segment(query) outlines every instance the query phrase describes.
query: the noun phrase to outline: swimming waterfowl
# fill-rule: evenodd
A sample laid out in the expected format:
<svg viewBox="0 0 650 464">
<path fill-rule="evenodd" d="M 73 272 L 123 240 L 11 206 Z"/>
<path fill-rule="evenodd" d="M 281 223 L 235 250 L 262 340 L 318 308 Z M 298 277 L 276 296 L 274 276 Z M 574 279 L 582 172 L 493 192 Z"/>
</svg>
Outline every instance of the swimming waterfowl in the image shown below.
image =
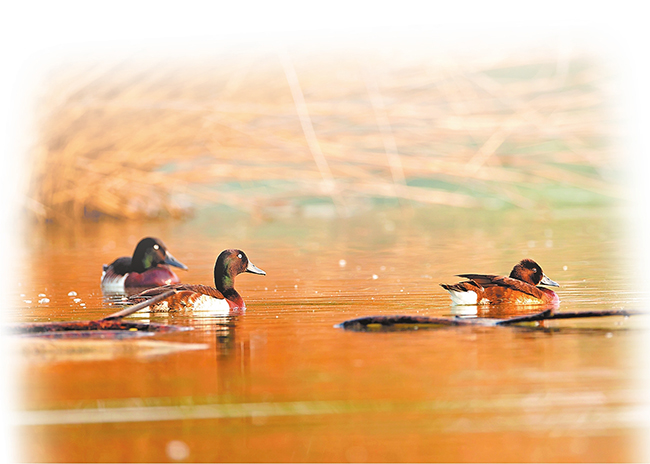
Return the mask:
<svg viewBox="0 0 650 464">
<path fill-rule="evenodd" d="M 556 305 L 560 301 L 558 295 L 549 289 L 536 286 L 543 285 L 559 287 L 559 285 L 544 274 L 542 268 L 534 261 L 530 259 L 524 259 L 514 266 L 509 276 L 486 275 L 480 274 L 463 274 L 457 275 L 469 280 L 454 284 L 439 284 L 450 293 L 453 304 L 460 305 L 495 304 L 512 304 L 535 305 L 543 304 Z"/>
<path fill-rule="evenodd" d="M 150 307 L 150 311 L 155 312 L 193 310 L 227 313 L 233 310 L 242 310 L 246 309 L 245 303 L 234 287 L 234 277 L 245 272 L 261 275 L 267 274 L 250 262 L 243 251 L 236 249 L 226 249 L 218 256 L 214 268 L 214 274 L 215 288 L 204 285 L 191 285 L 187 284 L 167 285 L 147 290 L 133 297 L 133 301 L 142 301 L 173 289 L 176 293 Z"/>
<path fill-rule="evenodd" d="M 115 260 L 109 265 L 104 265 L 101 281 L 103 289 L 120 291 L 126 288 L 149 287 L 155 287 L 163 285 L 180 283 L 180 279 L 171 270 L 168 265 L 187 270 L 186 266 L 174 258 L 159 238 L 146 237 L 139 242 L 135 249 L 132 257 L 122 257 Z"/>
</svg>

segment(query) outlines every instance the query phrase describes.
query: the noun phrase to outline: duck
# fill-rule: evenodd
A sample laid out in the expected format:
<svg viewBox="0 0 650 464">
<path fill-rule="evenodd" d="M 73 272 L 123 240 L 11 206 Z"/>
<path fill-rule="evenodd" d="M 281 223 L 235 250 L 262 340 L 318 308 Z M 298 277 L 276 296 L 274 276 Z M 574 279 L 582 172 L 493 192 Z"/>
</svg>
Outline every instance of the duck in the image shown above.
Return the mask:
<svg viewBox="0 0 650 464">
<path fill-rule="evenodd" d="M 144 237 L 137 245 L 131 257 L 120 257 L 108 265 L 104 264 L 101 280 L 101 285 L 103 289 L 111 291 L 123 291 L 128 288 L 157 287 L 163 285 L 180 283 L 180 279 L 168 266 L 174 266 L 184 270 L 189 268 L 177 260 L 167 249 L 161 240 L 153 237 Z"/>
<path fill-rule="evenodd" d="M 166 292 L 175 291 L 170 296 L 150 306 L 150 312 L 202 311 L 227 314 L 232 311 L 245 310 L 246 306 L 244 301 L 234 287 L 235 276 L 245 272 L 266 276 L 266 272 L 254 265 L 248 258 L 244 252 L 238 249 L 227 249 L 220 253 L 215 263 L 214 270 L 214 280 L 216 288 L 205 285 L 184 284 L 166 285 L 144 291 L 130 299 L 134 302 L 141 302 Z"/>
<path fill-rule="evenodd" d="M 532 305 L 556 305 L 560 302 L 558 295 L 552 290 L 537 286 L 541 285 L 559 287 L 559 284 L 545 275 L 540 265 L 531 259 L 524 259 L 514 266 L 509 276 L 488 275 L 480 274 L 463 274 L 457 275 L 468 280 L 454 284 L 439 284 L 450 293 L 453 305 L 480 305 L 509 304 Z"/>
</svg>

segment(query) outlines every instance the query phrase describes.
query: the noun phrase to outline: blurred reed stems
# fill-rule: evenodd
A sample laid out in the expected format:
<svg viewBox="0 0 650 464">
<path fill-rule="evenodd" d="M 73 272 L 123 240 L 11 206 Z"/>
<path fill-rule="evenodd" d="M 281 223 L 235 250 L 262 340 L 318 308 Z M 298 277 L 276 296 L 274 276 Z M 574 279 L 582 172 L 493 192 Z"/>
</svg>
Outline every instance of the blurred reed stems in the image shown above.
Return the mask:
<svg viewBox="0 0 650 464">
<path fill-rule="evenodd" d="M 225 54 L 193 61 L 148 59 L 65 63 L 52 72 L 39 107 L 39 136 L 31 157 L 31 178 L 26 207 L 37 220 L 59 222 L 102 216 L 132 219 L 185 215 L 202 206 L 223 205 L 255 215 L 287 210 L 299 215 L 302 203 L 331 204 L 336 214 L 345 215 L 384 199 L 406 204 L 437 204 L 455 207 L 498 207 L 541 208 L 598 203 L 621 199 L 624 191 L 614 153 L 618 130 L 613 109 L 612 78 L 589 57 L 548 53 L 485 57 L 476 60 L 419 58 L 397 59 L 391 55 L 293 55 L 284 51 L 278 54 Z"/>
</svg>

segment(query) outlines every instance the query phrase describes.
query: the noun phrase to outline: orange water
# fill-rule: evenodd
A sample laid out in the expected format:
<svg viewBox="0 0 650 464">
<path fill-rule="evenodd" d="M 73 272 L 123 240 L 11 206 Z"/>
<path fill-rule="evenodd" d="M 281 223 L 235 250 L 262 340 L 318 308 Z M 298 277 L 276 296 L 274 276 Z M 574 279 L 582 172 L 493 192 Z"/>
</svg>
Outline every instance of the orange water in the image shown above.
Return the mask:
<svg viewBox="0 0 650 464">
<path fill-rule="evenodd" d="M 650 423 L 643 411 L 648 406 L 639 382 L 643 366 L 634 349 L 639 339 L 648 336 L 642 318 L 557 321 L 545 328 L 469 327 L 384 333 L 347 332 L 333 326 L 347 319 L 374 314 L 412 314 L 449 317 L 455 311 L 439 282 L 456 282 L 455 274 L 473 272 L 505 274 L 522 257 L 537 259 L 548 276 L 560 283 L 561 310 L 640 308 L 640 294 L 630 285 L 631 259 L 627 254 L 624 222 L 616 210 L 557 211 L 534 215 L 520 212 L 483 213 L 424 209 L 420 210 L 372 212 L 349 219 L 321 217 L 254 222 L 232 216 L 203 215 L 188 221 L 135 224 L 96 223 L 71 229 L 37 227 L 25 236 L 20 284 L 11 297 L 16 301 L 15 318 L 22 321 L 97 319 L 118 309 L 102 292 L 99 283 L 102 264 L 131 253 L 139 238 L 150 234 L 162 238 L 174 256 L 191 268 L 178 274 L 184 282 L 211 283 L 214 260 L 223 248 L 240 247 L 268 276 L 240 275 L 235 284 L 248 304 L 247 313 L 230 318 L 191 315 L 157 316 L 151 321 L 194 327 L 190 332 L 118 341 L 51 342 L 38 350 L 24 341 L 18 348 L 20 458 L 27 461 L 627 461 L 644 459 L 639 444 Z M 194 344 L 195 350 L 178 351 L 179 344 Z"/>
</svg>

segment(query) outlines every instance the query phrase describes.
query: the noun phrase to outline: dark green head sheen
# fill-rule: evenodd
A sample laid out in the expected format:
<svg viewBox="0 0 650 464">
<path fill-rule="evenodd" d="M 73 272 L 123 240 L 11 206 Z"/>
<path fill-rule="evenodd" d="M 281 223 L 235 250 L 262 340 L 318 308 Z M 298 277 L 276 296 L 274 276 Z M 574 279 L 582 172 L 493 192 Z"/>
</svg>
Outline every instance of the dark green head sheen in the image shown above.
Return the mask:
<svg viewBox="0 0 650 464">
<path fill-rule="evenodd" d="M 234 280 L 235 276 L 244 272 L 250 272 L 256 274 L 263 275 L 267 274 L 264 271 L 258 268 L 252 263 L 248 259 L 246 255 L 243 251 L 236 249 L 229 249 L 223 251 L 216 260 L 214 271 L 214 276 L 216 288 L 222 292 L 226 291 L 234 287 Z"/>
<path fill-rule="evenodd" d="M 152 237 L 148 237 L 141 240 L 136 247 L 132 259 L 132 271 L 140 273 L 144 272 L 159 265 L 166 264 L 178 267 L 182 269 L 188 269 L 185 265 L 176 260 L 167 250 L 163 243 L 158 239 Z"/>
</svg>

